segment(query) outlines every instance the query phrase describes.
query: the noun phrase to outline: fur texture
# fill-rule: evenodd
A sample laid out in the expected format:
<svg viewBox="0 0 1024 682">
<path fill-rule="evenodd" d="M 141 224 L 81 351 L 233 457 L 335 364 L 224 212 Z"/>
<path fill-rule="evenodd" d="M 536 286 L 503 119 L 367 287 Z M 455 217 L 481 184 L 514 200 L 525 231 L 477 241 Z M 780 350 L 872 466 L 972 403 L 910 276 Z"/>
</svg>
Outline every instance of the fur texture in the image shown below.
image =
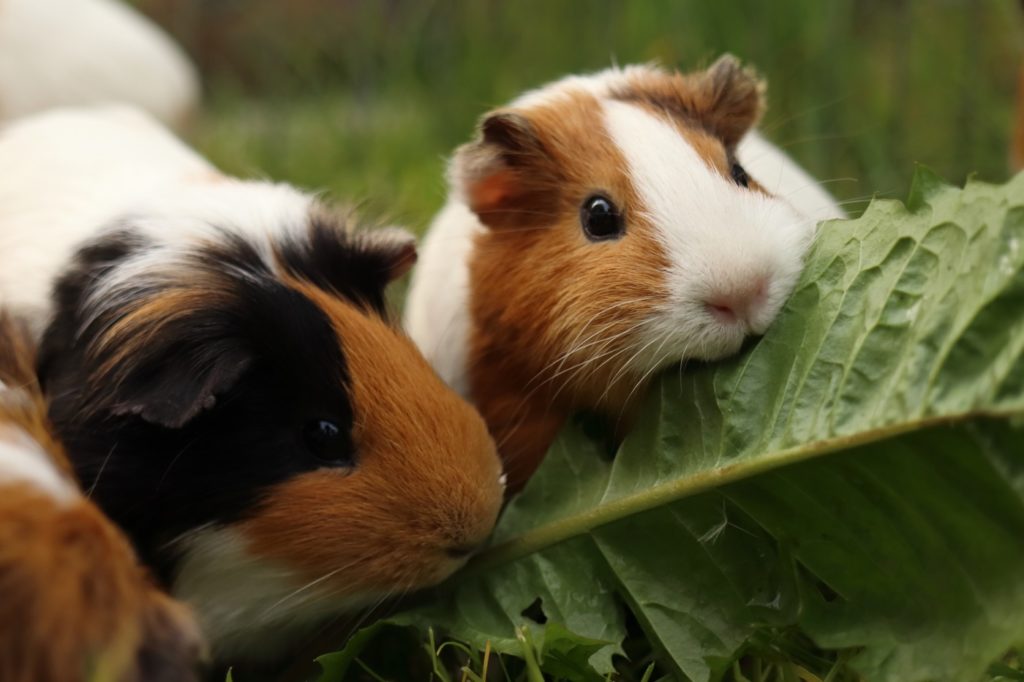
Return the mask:
<svg viewBox="0 0 1024 682">
<path fill-rule="evenodd" d="M 406 272 L 416 258 L 411 236 L 399 230 L 354 231 L 352 218 L 289 186 L 224 178 L 152 123 L 123 111 L 64 111 L 24 122 L 0 136 L 0 167 L 24 165 L 49 181 L 47 189 L 0 181 L 0 193 L 29 193 L 1 232 L 25 247 L 49 232 L 68 259 L 26 274 L 30 279 L 56 273 L 53 298 L 23 301 L 23 309 L 46 315 L 39 370 L 56 430 L 72 453 L 75 470 L 102 508 L 123 528 L 166 586 L 194 606 L 217 660 L 251 660 L 278 654 L 268 641 L 286 644 L 338 611 L 438 582 L 460 566 L 492 528 L 502 499 L 501 466 L 485 425 L 473 409 L 442 383 L 409 339 L 391 324 L 384 298 L 385 285 Z M 83 207 L 83 213 L 57 217 L 45 207 L 64 202 Z M 90 177 L 69 178 L 64 171 L 91 163 L 98 167 Z M 89 160 L 97 143 L 110 151 Z M 56 225 L 36 221 L 42 216 L 56 218 Z"/>
<path fill-rule="evenodd" d="M 0 505 L 0 679 L 12 682 L 75 682 L 102 678 L 122 682 L 149 680 L 183 682 L 194 680 L 198 645 L 197 629 L 185 607 L 169 599 L 150 582 L 126 539 L 76 487 L 65 454 L 52 435 L 45 414 L 45 405 L 34 379 L 32 346 L 25 331 L 9 317 L 0 316 Z"/>
<path fill-rule="evenodd" d="M 572 76 L 528 94 L 483 117 L 477 139 L 457 150 L 450 167 L 451 197 L 431 228 L 409 298 L 406 322 L 413 338 L 445 379 L 473 400 L 483 414 L 505 460 L 513 490 L 521 486 L 533 472 L 566 416 L 579 408 L 603 412 L 621 425 L 650 375 L 669 364 L 690 358 L 713 360 L 735 353 L 747 336 L 762 333 L 779 312 L 797 277 L 817 220 L 842 216 L 838 207 L 807 175 L 752 130 L 764 110 L 764 84 L 729 55 L 705 70 L 684 75 L 641 65 L 587 76 Z M 620 217 L 621 232 L 609 238 L 589 238 L 582 225 L 587 202 L 596 196 L 610 201 Z"/>
</svg>

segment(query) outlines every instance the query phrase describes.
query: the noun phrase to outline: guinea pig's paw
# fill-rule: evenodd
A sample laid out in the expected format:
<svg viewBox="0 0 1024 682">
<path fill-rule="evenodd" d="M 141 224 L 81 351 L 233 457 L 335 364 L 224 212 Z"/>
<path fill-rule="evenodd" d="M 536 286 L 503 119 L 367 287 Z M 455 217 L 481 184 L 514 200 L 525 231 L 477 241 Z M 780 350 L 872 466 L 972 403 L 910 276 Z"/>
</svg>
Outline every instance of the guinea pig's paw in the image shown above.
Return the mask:
<svg viewBox="0 0 1024 682">
<path fill-rule="evenodd" d="M 6 682 L 81 682 L 100 680 L 115 682 L 195 682 L 200 651 L 198 630 L 188 610 L 155 588 L 139 564 L 127 540 L 90 502 L 82 498 L 59 500 L 22 484 L 0 487 L 0 678 Z"/>
</svg>

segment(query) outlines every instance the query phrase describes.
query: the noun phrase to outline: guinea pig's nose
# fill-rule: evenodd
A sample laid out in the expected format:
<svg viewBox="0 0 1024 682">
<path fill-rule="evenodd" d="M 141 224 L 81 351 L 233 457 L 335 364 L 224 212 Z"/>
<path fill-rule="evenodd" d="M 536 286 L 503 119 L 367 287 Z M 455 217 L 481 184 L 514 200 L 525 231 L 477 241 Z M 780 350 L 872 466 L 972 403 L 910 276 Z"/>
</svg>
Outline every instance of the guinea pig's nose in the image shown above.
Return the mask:
<svg viewBox="0 0 1024 682">
<path fill-rule="evenodd" d="M 737 287 L 732 287 L 726 290 L 715 292 L 706 299 L 705 306 L 709 313 L 721 322 L 728 324 L 733 324 L 740 322 L 751 327 L 767 297 L 768 285 L 766 278 L 758 278 L 748 283 Z"/>
</svg>

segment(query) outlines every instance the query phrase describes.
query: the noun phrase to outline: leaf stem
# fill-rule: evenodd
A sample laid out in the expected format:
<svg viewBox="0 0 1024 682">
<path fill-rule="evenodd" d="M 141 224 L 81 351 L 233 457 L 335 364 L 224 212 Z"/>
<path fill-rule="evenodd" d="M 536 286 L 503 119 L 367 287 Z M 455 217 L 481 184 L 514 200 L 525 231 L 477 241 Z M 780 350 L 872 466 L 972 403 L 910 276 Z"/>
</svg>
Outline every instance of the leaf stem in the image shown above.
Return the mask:
<svg viewBox="0 0 1024 682">
<path fill-rule="evenodd" d="M 493 547 L 478 555 L 459 575 L 463 577 L 476 574 L 530 555 L 618 520 L 732 483 L 819 456 L 888 439 L 926 428 L 955 424 L 977 418 L 1007 418 L 1024 415 L 1024 411 L 1010 409 L 1003 411 L 978 411 L 916 419 L 860 432 L 812 442 L 766 455 L 727 464 L 654 486 L 641 491 L 603 502 L 595 507 L 532 529 Z"/>
</svg>

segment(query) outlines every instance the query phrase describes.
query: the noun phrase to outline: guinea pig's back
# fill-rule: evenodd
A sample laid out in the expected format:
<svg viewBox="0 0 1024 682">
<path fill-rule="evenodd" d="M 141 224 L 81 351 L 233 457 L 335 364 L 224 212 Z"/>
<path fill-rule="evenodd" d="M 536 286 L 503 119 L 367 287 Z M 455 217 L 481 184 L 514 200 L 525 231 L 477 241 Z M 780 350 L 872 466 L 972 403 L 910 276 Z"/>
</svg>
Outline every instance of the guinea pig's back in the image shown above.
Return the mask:
<svg viewBox="0 0 1024 682">
<path fill-rule="evenodd" d="M 444 381 L 463 396 L 469 395 L 466 361 L 470 331 L 469 304 L 469 280 L 468 261 L 475 241 L 474 236 L 484 229 L 469 208 L 456 197 L 452 197 L 435 218 L 422 245 L 406 304 L 405 325 L 409 334 L 420 350 Z"/>
<path fill-rule="evenodd" d="M 30 320 L 36 331 L 47 316 L 49 294 L 52 283 L 78 243 L 103 228 L 134 201 L 170 183 L 193 177 L 199 179 L 215 175 L 217 171 L 146 115 L 130 107 L 62 108 L 28 118 L 0 129 L 0 304 Z"/>
</svg>

